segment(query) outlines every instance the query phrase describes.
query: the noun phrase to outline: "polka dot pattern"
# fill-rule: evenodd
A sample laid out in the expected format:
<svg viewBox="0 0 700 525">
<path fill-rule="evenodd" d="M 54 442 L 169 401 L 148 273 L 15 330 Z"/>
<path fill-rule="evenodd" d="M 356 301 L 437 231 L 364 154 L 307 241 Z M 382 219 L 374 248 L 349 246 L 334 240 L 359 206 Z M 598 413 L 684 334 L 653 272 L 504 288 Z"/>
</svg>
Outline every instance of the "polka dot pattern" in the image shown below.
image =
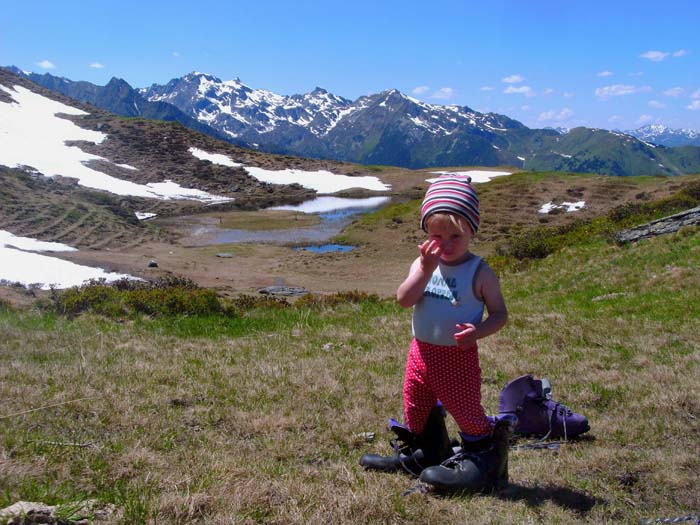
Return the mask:
<svg viewBox="0 0 700 525">
<path fill-rule="evenodd" d="M 420 341 L 414 338 L 411 345 L 407 362 L 404 386 L 404 404 L 406 424 L 413 432 L 420 434 L 424 429 L 430 412 L 439 399 L 447 410 L 454 418 L 463 433 L 475 436 L 483 436 L 492 433 L 492 426 L 486 415 L 481 402 L 481 374 L 477 345 L 466 350 L 456 346 L 440 346 Z"/>
</svg>

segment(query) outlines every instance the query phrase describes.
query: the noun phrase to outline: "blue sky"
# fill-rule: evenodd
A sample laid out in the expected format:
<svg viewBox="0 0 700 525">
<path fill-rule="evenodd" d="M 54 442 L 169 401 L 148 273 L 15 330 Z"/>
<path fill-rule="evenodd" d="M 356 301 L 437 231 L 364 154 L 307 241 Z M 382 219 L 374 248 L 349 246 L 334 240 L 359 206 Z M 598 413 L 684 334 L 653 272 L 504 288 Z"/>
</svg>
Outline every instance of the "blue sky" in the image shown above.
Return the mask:
<svg viewBox="0 0 700 525">
<path fill-rule="evenodd" d="M 208 72 L 224 80 L 238 78 L 250 87 L 287 95 L 312 91 L 317 85 L 349 99 L 394 88 L 429 103 L 465 105 L 477 110 L 503 113 L 531 127 L 584 126 L 612 129 L 631 129 L 654 123 L 700 130 L 700 0 L 667 0 L 663 2 L 616 0 L 438 0 L 422 1 L 246 0 L 150 1 L 0 0 L 0 65 L 16 65 L 22 69 L 104 84 L 114 75 L 137 87 L 160 84 L 193 71 Z"/>
</svg>

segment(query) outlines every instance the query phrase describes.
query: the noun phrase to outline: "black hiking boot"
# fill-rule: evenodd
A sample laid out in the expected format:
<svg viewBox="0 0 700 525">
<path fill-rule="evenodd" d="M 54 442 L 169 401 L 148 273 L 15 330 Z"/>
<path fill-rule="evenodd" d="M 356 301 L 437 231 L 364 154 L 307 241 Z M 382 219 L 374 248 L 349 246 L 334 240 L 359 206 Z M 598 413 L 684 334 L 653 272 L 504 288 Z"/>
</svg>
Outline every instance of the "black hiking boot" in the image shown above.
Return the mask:
<svg viewBox="0 0 700 525">
<path fill-rule="evenodd" d="M 504 488 L 508 483 L 508 457 L 509 439 L 512 435 L 517 419 L 512 416 L 501 417 L 496 423 L 492 435 L 476 442 L 463 441 L 461 450 L 456 454 L 439 465 L 427 468 L 420 475 L 420 480 L 439 492 L 466 493 L 489 492 L 495 489 Z"/>
<path fill-rule="evenodd" d="M 415 476 L 419 475 L 425 468 L 439 464 L 452 455 L 453 451 L 446 427 L 445 420 L 446 415 L 443 407 L 439 405 L 432 409 L 424 430 L 419 436 L 393 418 L 390 423 L 390 428 L 398 437 L 390 441 L 395 451 L 393 456 L 383 456 L 376 454 L 364 454 L 360 460 L 360 464 L 367 469 L 389 472 L 405 471 Z"/>
</svg>

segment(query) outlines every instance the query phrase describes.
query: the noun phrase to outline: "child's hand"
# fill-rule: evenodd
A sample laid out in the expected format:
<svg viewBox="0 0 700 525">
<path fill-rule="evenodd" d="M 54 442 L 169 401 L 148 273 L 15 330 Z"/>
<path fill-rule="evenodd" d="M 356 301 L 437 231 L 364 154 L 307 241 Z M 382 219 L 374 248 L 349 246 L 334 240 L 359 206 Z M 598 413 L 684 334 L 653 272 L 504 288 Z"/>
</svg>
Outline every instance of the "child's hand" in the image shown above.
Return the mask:
<svg viewBox="0 0 700 525">
<path fill-rule="evenodd" d="M 432 274 L 438 266 L 443 250 L 441 243 L 434 239 L 429 239 L 419 246 L 420 254 L 420 260 L 421 268 L 427 273 Z"/>
<path fill-rule="evenodd" d="M 476 329 L 475 325 L 468 323 L 458 323 L 456 327 L 458 331 L 454 336 L 458 346 L 463 349 L 468 349 L 473 347 L 477 344 Z"/>
</svg>

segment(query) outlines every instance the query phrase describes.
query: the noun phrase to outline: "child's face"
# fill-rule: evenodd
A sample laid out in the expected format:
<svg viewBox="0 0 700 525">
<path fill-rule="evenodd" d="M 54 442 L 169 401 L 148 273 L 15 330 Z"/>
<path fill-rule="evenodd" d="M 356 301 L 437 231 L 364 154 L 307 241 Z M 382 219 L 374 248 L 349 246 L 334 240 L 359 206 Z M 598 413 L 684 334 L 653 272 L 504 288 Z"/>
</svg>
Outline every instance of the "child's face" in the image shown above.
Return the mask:
<svg viewBox="0 0 700 525">
<path fill-rule="evenodd" d="M 442 261 L 448 263 L 459 263 L 463 261 L 469 253 L 469 245 L 473 235 L 470 228 L 465 220 L 461 218 L 456 218 L 462 227 L 462 229 L 458 228 L 447 216 L 436 216 L 428 222 L 427 227 L 430 240 L 434 240 L 439 243 L 443 250 L 441 256 Z"/>
</svg>

